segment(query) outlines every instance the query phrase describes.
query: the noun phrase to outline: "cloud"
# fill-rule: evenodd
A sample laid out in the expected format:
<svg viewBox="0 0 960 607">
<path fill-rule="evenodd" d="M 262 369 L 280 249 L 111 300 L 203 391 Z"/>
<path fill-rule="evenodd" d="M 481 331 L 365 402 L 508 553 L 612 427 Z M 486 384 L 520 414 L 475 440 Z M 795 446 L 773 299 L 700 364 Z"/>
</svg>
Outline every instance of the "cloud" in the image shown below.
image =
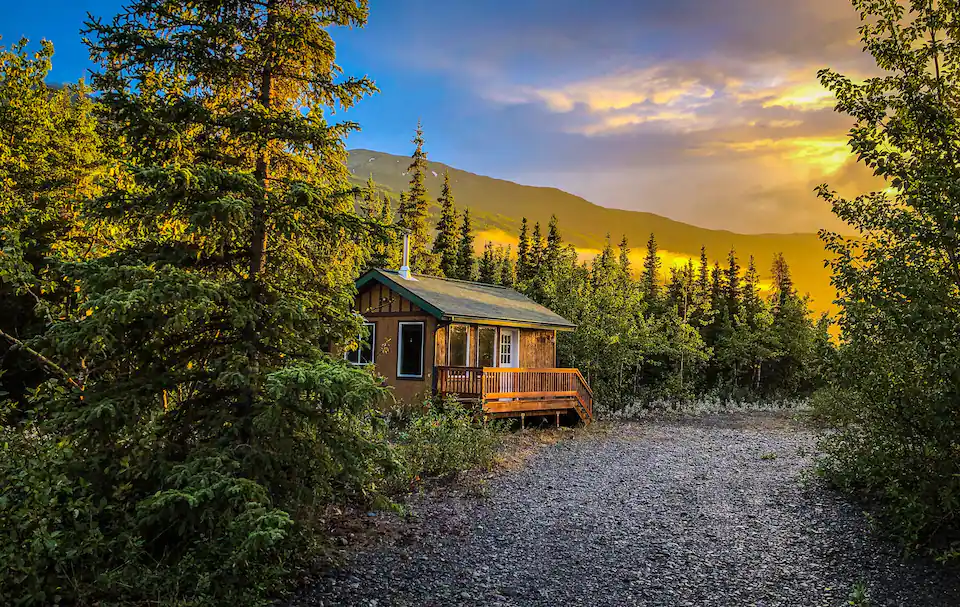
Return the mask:
<svg viewBox="0 0 960 607">
<path fill-rule="evenodd" d="M 644 0 L 553 0 L 547 8 L 541 0 L 489 0 L 451 5 L 438 12 L 430 0 L 411 0 L 384 22 L 385 36 L 395 40 L 387 54 L 405 71 L 423 70 L 444 79 L 446 88 L 433 89 L 438 99 L 456 99 L 457 107 L 432 118 L 430 127 L 452 152 L 441 159 L 464 168 L 530 184 L 560 187 L 602 205 L 654 212 L 707 227 L 751 232 L 810 231 L 836 223 L 827 207 L 812 194 L 814 184 L 845 179 L 850 191 L 871 183 L 855 170 L 844 139 L 852 120 L 833 111 L 834 99 L 816 80 L 817 70 L 830 66 L 856 78 L 870 72 L 872 62 L 859 49 L 856 12 L 846 0 Z"/>
</svg>

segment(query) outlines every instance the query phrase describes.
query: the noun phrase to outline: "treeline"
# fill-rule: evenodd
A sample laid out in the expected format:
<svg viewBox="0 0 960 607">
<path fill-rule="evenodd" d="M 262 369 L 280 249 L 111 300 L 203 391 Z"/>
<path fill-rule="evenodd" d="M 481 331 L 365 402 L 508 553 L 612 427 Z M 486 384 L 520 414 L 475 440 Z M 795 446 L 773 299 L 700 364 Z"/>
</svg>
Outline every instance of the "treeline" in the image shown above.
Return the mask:
<svg viewBox="0 0 960 607">
<path fill-rule="evenodd" d="M 366 216 L 383 226 L 387 235 L 374 249 L 367 263 L 370 267 L 399 268 L 403 231 L 410 233 L 410 265 L 413 272 L 511 286 L 579 325 L 577 331 L 559 336 L 558 353 L 561 365 L 581 368 L 595 389 L 599 411 L 625 413 L 657 402 L 676 404 L 699 397 L 721 400 L 800 400 L 810 395 L 821 383 L 824 361 L 832 348 L 826 315 L 815 320 L 805 297 L 796 290 L 787 261 L 780 254 L 770 261 L 771 284 L 764 295 L 756 261 L 751 255 L 744 270 L 735 250 L 728 251 L 724 265 L 710 261 L 704 247 L 698 260 L 689 259 L 685 265 L 663 268 L 654 234 L 647 243 L 642 267 L 634 268 L 626 237 L 615 248 L 609 239 L 601 253 L 590 261 L 581 260 L 574 246 L 565 244 L 555 216 L 545 229 L 523 217 L 516 250 L 486 241 L 481 254 L 476 255 L 469 209 L 458 212 L 448 173 L 437 201 L 440 211 L 436 224 L 429 224 L 428 193 L 424 185 L 427 167 L 422 128 L 418 124 L 410 166 L 409 188 L 401 194 L 396 218 L 389 199 L 370 178 L 359 195 L 359 207 Z"/>
</svg>

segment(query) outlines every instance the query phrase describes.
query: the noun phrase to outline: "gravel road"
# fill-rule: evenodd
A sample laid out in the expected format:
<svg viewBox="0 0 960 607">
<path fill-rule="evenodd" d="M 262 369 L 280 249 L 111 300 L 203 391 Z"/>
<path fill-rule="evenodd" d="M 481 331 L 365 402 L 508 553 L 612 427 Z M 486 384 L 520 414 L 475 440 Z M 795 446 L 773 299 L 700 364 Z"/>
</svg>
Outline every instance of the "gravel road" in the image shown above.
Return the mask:
<svg viewBox="0 0 960 607">
<path fill-rule="evenodd" d="M 450 605 L 773 606 L 796 607 L 846 605 L 853 586 L 859 582 L 868 588 L 873 606 L 894 605 L 915 607 L 960 605 L 960 585 L 955 577 L 928 563 L 903 563 L 893 547 L 871 536 L 862 512 L 816 482 L 803 482 L 801 473 L 812 465 L 814 437 L 775 416 L 712 416 L 684 422 L 666 420 L 610 426 L 606 432 L 588 432 L 539 450 L 519 469 L 496 476 L 485 495 L 427 495 L 411 501 L 415 519 L 404 524 L 404 532 L 390 541 L 360 551 L 297 596 L 289 605 L 426 606 Z"/>
</svg>

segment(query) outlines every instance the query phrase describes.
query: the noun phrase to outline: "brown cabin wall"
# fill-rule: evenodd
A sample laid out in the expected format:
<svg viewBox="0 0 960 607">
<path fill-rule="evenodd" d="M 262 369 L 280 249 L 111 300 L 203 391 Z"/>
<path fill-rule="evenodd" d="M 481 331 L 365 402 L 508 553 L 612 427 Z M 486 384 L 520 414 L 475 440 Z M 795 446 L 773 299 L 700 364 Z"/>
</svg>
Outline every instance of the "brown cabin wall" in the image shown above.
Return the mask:
<svg viewBox="0 0 960 607">
<path fill-rule="evenodd" d="M 556 332 L 552 330 L 521 329 L 519 338 L 520 344 L 520 352 L 519 363 L 522 368 L 553 368 L 556 364 Z"/>
<path fill-rule="evenodd" d="M 437 319 L 397 293 L 380 283 L 371 283 L 356 296 L 355 307 L 368 321 L 376 324 L 376 342 L 374 346 L 374 363 L 377 373 L 385 377 L 397 401 L 407 404 L 418 404 L 432 392 L 435 354 L 435 332 L 438 325 Z M 397 378 L 399 322 L 424 322 L 424 370 L 423 378 Z"/>
</svg>

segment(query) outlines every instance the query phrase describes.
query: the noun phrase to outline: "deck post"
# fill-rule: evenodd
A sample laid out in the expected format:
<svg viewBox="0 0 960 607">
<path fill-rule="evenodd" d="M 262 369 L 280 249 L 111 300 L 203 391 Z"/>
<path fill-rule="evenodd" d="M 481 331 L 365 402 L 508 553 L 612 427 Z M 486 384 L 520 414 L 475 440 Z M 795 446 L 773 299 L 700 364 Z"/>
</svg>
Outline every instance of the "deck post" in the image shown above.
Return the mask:
<svg viewBox="0 0 960 607">
<path fill-rule="evenodd" d="M 560 427 L 560 413 L 559 410 L 556 414 L 556 426 L 558 430 Z"/>
<path fill-rule="evenodd" d="M 521 412 L 521 430 L 524 431 L 525 429 L 525 413 Z"/>
</svg>

